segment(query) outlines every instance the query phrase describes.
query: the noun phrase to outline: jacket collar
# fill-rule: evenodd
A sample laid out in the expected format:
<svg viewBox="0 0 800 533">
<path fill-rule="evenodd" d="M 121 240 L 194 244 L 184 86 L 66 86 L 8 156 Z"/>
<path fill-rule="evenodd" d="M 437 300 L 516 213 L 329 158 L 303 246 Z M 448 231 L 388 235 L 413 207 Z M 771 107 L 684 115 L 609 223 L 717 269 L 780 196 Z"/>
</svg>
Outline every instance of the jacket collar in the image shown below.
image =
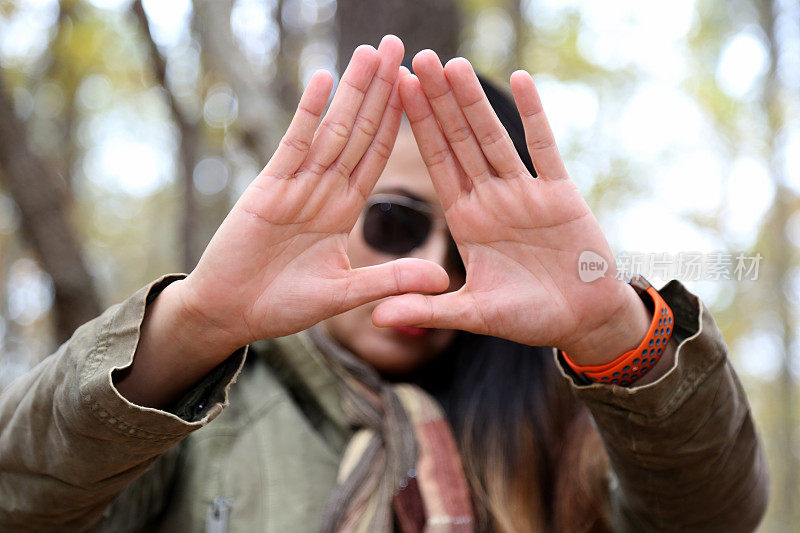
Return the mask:
<svg viewBox="0 0 800 533">
<path fill-rule="evenodd" d="M 253 347 L 266 361 L 278 378 L 288 389 L 298 406 L 304 413 L 309 421 L 321 434 L 326 442 L 330 443 L 337 451 L 342 452 L 353 433 L 342 406 L 342 397 L 339 379 L 329 367 L 324 355 L 306 330 L 293 335 L 254 343 Z M 321 330 L 318 334 L 325 334 Z"/>
</svg>

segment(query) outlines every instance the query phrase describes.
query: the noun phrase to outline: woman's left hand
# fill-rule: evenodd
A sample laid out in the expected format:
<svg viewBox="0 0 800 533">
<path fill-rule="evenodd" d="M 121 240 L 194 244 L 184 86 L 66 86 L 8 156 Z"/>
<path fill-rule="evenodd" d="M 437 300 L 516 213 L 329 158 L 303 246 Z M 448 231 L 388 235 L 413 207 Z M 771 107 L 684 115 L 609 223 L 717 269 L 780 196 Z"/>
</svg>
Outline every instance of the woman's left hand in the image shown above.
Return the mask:
<svg viewBox="0 0 800 533">
<path fill-rule="evenodd" d="M 565 350 L 579 365 L 602 364 L 637 346 L 646 333 L 650 322 L 648 311 L 632 287 L 618 279 L 612 254 L 596 219 L 568 175 L 559 153 L 531 76 L 522 70 L 511 76 L 511 87 L 525 128 L 527 145 L 539 178 L 534 178 L 523 164 L 508 135 L 490 105 L 468 60 L 457 58 L 443 67 L 434 51 L 421 51 L 414 59 L 415 76 L 405 72 L 400 82 L 400 95 L 422 155 L 444 209 L 447 222 L 466 266 L 466 283 L 459 291 L 438 295 L 408 294 L 389 298 L 374 309 L 373 320 L 378 327 L 403 325 L 464 330 L 505 338 L 530 345 L 555 346 Z M 605 275 L 589 283 L 579 278 L 579 256 L 588 251 L 601 256 L 608 267 Z"/>
</svg>

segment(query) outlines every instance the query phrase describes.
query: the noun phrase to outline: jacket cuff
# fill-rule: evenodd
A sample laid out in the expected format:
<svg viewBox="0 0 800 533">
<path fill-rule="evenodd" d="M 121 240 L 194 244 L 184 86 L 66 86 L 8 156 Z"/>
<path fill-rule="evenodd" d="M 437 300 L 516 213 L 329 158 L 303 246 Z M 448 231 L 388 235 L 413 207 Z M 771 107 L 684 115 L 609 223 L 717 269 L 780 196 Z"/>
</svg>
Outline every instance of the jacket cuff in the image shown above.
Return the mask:
<svg viewBox="0 0 800 533">
<path fill-rule="evenodd" d="M 158 440 L 170 440 L 181 437 L 213 420 L 228 403 L 229 389 L 236 380 L 243 366 L 248 347 L 243 347 L 232 354 L 192 388 L 179 400 L 166 411 L 137 405 L 124 398 L 114 386 L 113 375 L 115 371 L 125 369 L 131 365 L 139 340 L 146 307 L 168 284 L 185 277 L 185 274 L 166 274 L 139 290 L 129 298 L 106 311 L 93 344 L 93 348 L 87 357 L 79 362 L 79 391 L 81 404 L 89 409 L 96 420 L 120 434 L 130 438 Z"/>
<path fill-rule="evenodd" d="M 658 292 L 673 310 L 675 321 L 673 336 L 678 342 L 673 365 L 666 373 L 653 382 L 644 385 L 627 387 L 596 383 L 582 385 L 578 377 L 566 363 L 556 349 L 554 353 L 560 373 L 568 379 L 579 398 L 593 411 L 601 405 L 617 407 L 634 414 L 638 414 L 648 418 L 668 416 L 681 406 L 686 400 L 713 371 L 727 360 L 727 351 L 722 335 L 710 313 L 696 296 L 691 293 L 678 280 L 672 280 Z"/>
</svg>

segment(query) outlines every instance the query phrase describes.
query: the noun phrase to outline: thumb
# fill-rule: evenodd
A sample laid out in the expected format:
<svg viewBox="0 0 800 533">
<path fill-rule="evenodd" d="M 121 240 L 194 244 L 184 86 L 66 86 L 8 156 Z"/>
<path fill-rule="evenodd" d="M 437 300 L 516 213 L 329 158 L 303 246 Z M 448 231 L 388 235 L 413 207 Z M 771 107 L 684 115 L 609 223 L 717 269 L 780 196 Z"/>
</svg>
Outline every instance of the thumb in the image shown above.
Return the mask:
<svg viewBox="0 0 800 533">
<path fill-rule="evenodd" d="M 397 326 L 410 326 L 445 329 L 456 329 L 480 332 L 480 326 L 475 319 L 475 306 L 473 301 L 464 293 L 463 288 L 457 291 L 438 295 L 409 294 L 393 297 L 379 304 L 374 310 L 372 315 L 373 323 L 378 327 Z"/>
<path fill-rule="evenodd" d="M 369 302 L 389 296 L 412 292 L 438 293 L 446 290 L 449 285 L 449 278 L 445 270 L 438 264 L 427 260 L 412 258 L 402 258 L 382 264 L 351 270 L 347 279 L 347 286 L 341 312 L 351 309 Z"/>
</svg>

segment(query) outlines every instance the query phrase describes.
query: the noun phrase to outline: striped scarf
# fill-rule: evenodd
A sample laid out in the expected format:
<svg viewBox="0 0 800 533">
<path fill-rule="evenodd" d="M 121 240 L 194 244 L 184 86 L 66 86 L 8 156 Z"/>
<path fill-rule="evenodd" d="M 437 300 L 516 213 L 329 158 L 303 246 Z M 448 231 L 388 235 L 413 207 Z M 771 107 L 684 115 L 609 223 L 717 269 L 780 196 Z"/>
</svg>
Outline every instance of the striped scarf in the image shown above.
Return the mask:
<svg viewBox="0 0 800 533">
<path fill-rule="evenodd" d="M 321 531 L 325 533 L 352 532 L 364 533 L 392 531 L 396 524 L 403 533 L 464 533 L 475 531 L 475 520 L 470 494 L 452 431 L 439 405 L 419 387 L 409 384 L 393 384 L 385 382 L 374 369 L 337 344 L 315 326 L 309 332 L 313 341 L 323 354 L 340 383 L 345 411 L 351 424 L 356 430 L 346 448 L 339 468 L 337 484 L 324 509 Z"/>
</svg>

